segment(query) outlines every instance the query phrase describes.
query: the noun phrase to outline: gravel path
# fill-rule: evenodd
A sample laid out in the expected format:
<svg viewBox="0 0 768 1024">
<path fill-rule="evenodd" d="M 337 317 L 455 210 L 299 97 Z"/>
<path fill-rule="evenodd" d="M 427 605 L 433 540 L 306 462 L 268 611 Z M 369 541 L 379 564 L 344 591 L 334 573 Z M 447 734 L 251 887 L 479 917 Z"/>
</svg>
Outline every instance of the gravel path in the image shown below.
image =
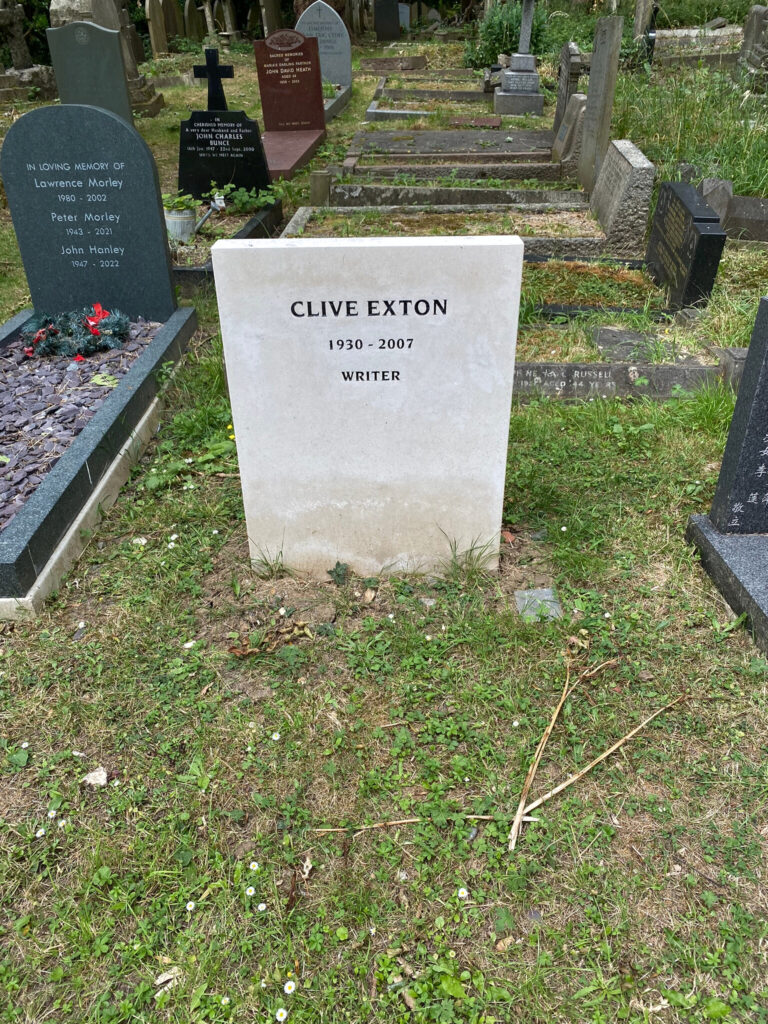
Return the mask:
<svg viewBox="0 0 768 1024">
<path fill-rule="evenodd" d="M 65 356 L 24 357 L 22 340 L 18 339 L 0 350 L 0 532 L 5 528 L 112 391 L 113 383 L 92 383 L 93 377 L 101 374 L 120 379 L 152 340 L 161 325 L 153 322 L 139 321 L 131 325 L 129 338 L 120 349 L 97 353 L 78 363 Z"/>
</svg>

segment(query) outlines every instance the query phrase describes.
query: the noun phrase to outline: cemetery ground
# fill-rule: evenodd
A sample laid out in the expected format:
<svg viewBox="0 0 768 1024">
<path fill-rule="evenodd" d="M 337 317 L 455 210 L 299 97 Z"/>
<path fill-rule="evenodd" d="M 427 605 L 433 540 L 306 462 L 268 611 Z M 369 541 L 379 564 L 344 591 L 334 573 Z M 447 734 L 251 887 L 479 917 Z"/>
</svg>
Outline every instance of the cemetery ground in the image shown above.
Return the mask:
<svg viewBox="0 0 768 1024">
<path fill-rule="evenodd" d="M 325 583 L 307 583 L 273 556 L 250 570 L 215 302 L 204 293 L 196 301 L 201 328 L 169 389 L 162 429 L 81 558 L 36 622 L 0 625 L 0 871 L 4 892 L 0 939 L 3 1020 L 94 1021 L 272 1021 L 283 1007 L 294 1021 L 766 1021 L 766 662 L 716 592 L 682 537 L 689 514 L 709 509 L 733 405 L 731 391 L 717 385 L 663 404 L 639 400 L 512 405 L 501 572 L 491 577 L 479 570 L 482 551 L 456 552 L 441 574 L 358 578 L 331 564 Z M 526 268 L 518 358 L 597 358 L 591 334 L 599 315 L 541 326 L 532 309 L 539 301 L 630 305 L 641 312 L 598 320 L 651 330 L 689 352 L 746 344 L 768 273 L 765 251 L 728 245 L 711 303 L 693 323 L 654 320 L 661 298 L 641 271 L 557 263 Z M 718 159 L 743 192 L 760 189 L 731 106 L 700 110 L 692 97 L 730 96 L 725 78 L 692 70 L 659 82 L 620 76 L 614 136 L 632 138 L 666 175 L 679 159 L 703 158 L 717 133 Z M 544 795 L 660 709 L 683 697 L 601 765 L 532 813 L 513 854 L 506 844 L 526 772 L 567 679 L 575 685 L 549 740 L 530 798 Z M 189 109 L 186 90 L 167 89 L 168 110 L 140 127 L 157 158 L 165 191 L 173 188 L 179 118 Z M 314 167 L 339 159 L 363 116 L 372 74 L 337 121 Z M 0 259 L 10 282 L 2 297 L 4 317 L 23 307 L 25 287 L 5 210 L 1 212 Z M 515 609 L 514 591 L 555 585 L 564 613 L 561 619 L 526 622 Z M 253 61 L 236 55 L 228 105 L 258 117 Z M 287 215 L 307 197 L 305 175 L 283 189 Z M 691 143 L 676 128 L 680 110 L 687 111 Z M 307 445 L 333 445 L 333 438 L 306 438 Z"/>
</svg>

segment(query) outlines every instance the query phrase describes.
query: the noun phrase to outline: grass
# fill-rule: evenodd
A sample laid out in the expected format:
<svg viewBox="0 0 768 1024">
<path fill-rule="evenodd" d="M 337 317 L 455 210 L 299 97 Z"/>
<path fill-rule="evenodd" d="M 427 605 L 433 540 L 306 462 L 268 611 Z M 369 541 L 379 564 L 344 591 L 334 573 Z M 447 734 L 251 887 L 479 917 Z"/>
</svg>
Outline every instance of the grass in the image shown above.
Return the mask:
<svg viewBox="0 0 768 1024">
<path fill-rule="evenodd" d="M 215 302 L 207 295 L 196 301 L 201 326 L 185 364 L 171 382 L 162 428 L 85 552 L 36 622 L 0 625 L 0 1020 L 90 1023 L 273 1021 L 281 1007 L 297 1022 L 645 1022 L 766 1021 L 767 664 L 704 575 L 682 537 L 689 514 L 709 508 L 733 406 L 733 394 L 718 386 L 666 403 L 599 401 L 570 405 L 542 401 L 512 408 L 504 506 L 505 539 L 499 573 L 486 573 L 484 550 L 454 551 L 444 574 L 361 579 L 333 565 L 322 583 L 291 574 L 274 551 L 250 568 Z M 568 659 L 575 672 L 615 660 L 567 701 L 542 763 L 534 797 L 581 767 L 652 712 L 684 692 L 688 698 L 560 798 L 544 805 L 510 857 L 505 842 L 527 767 L 562 688 Z M 693 326 L 665 325 L 675 343 L 692 349 L 744 343 L 768 278 L 765 252 L 727 249 L 712 301 Z M 553 301 L 646 303 L 652 287 L 638 272 L 554 264 L 526 268 L 527 294 Z M 525 327 L 520 349 L 557 352 L 595 354 L 590 334 L 602 316 L 563 327 Z M 176 126 L 190 93 L 168 89 L 169 113 L 141 125 L 158 157 L 164 190 L 173 185 Z M 528 624 L 516 614 L 514 590 L 555 585 L 565 613 L 561 620 Z M 339 156 L 361 121 L 376 75 L 363 80 L 315 166 Z M 1 296 L 6 315 L 23 303 L 23 280 L 4 212 L 0 235 L 10 283 Z M 256 113 L 251 65 L 237 54 L 230 104 Z M 665 129 L 657 142 L 660 165 L 690 151 Z M 641 330 L 653 325 L 647 312 L 613 320 Z M 285 201 L 289 212 L 307 192 L 303 175 Z M 108 784 L 94 789 L 81 780 L 101 766 Z M 459 52 L 422 44 L 437 63 Z M 183 67 L 186 54 L 157 69 Z"/>
</svg>

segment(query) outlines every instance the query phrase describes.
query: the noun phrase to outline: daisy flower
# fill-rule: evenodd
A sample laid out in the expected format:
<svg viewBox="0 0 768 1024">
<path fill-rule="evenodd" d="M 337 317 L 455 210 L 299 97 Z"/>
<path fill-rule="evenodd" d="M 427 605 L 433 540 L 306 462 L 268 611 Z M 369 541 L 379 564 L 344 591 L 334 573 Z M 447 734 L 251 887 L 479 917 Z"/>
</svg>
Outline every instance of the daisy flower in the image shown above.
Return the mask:
<svg viewBox="0 0 768 1024">
<path fill-rule="evenodd" d="M 190 900 L 186 905 L 186 910 L 191 913 L 191 912 L 195 910 L 196 906 L 195 902 Z"/>
<path fill-rule="evenodd" d="M 466 900 L 469 895 L 468 890 L 464 887 L 459 887 L 457 894 L 458 898 L 462 900 Z"/>
<path fill-rule="evenodd" d="M 288 1011 L 282 1007 L 277 1010 L 275 1015 L 277 1020 L 280 1022 L 282 1022 L 286 1020 L 288 1016 Z"/>
<path fill-rule="evenodd" d="M 289 995 L 293 993 L 296 988 L 296 984 L 294 980 L 290 980 L 285 983 L 284 988 L 284 992 Z"/>
</svg>

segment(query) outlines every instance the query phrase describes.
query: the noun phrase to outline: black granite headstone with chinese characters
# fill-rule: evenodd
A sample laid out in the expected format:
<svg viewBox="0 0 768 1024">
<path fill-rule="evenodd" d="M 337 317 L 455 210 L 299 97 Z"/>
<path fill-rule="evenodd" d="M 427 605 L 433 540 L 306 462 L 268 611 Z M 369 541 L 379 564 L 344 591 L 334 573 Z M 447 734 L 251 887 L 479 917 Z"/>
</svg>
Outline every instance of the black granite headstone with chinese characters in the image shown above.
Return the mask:
<svg viewBox="0 0 768 1024">
<path fill-rule="evenodd" d="M 657 284 L 668 287 L 670 292 L 670 307 L 675 308 L 704 304 L 708 299 L 713 287 L 726 238 L 716 213 L 699 195 L 691 184 L 679 182 L 664 182 L 660 190 L 646 256 L 646 261 L 650 275 Z"/>
<path fill-rule="evenodd" d="M 715 527 L 722 532 L 743 534 L 768 533 L 768 298 L 762 298 L 747 355 L 710 516 Z"/>
<path fill-rule="evenodd" d="M 212 111 L 227 111 L 227 104 L 222 83 L 223 78 L 230 79 L 234 77 L 234 69 L 232 65 L 218 65 L 218 50 L 214 48 L 205 48 L 206 65 L 193 65 L 194 78 L 207 79 L 208 87 L 208 97 L 207 110 Z"/>
<path fill-rule="evenodd" d="M 132 126 L 111 112 L 81 104 L 41 107 L 22 116 L 9 128 L 0 156 L 0 169 L 35 312 L 67 312 L 99 302 L 105 309 L 118 309 L 129 316 L 166 322 L 176 308 L 166 230 L 156 167 L 148 146 Z"/>
<path fill-rule="evenodd" d="M 744 614 L 760 649 L 768 655 L 768 297 L 761 300 L 746 360 L 710 515 L 692 515 L 685 536 L 699 551 L 702 565 L 737 616 Z"/>
<path fill-rule="evenodd" d="M 270 184 L 270 176 L 257 123 L 242 112 L 209 111 L 205 112 L 193 112 L 188 120 L 181 123 L 178 184 L 180 191 L 199 198 L 210 191 L 213 183 L 220 188 L 230 184 L 248 191 L 266 189 Z"/>
</svg>

